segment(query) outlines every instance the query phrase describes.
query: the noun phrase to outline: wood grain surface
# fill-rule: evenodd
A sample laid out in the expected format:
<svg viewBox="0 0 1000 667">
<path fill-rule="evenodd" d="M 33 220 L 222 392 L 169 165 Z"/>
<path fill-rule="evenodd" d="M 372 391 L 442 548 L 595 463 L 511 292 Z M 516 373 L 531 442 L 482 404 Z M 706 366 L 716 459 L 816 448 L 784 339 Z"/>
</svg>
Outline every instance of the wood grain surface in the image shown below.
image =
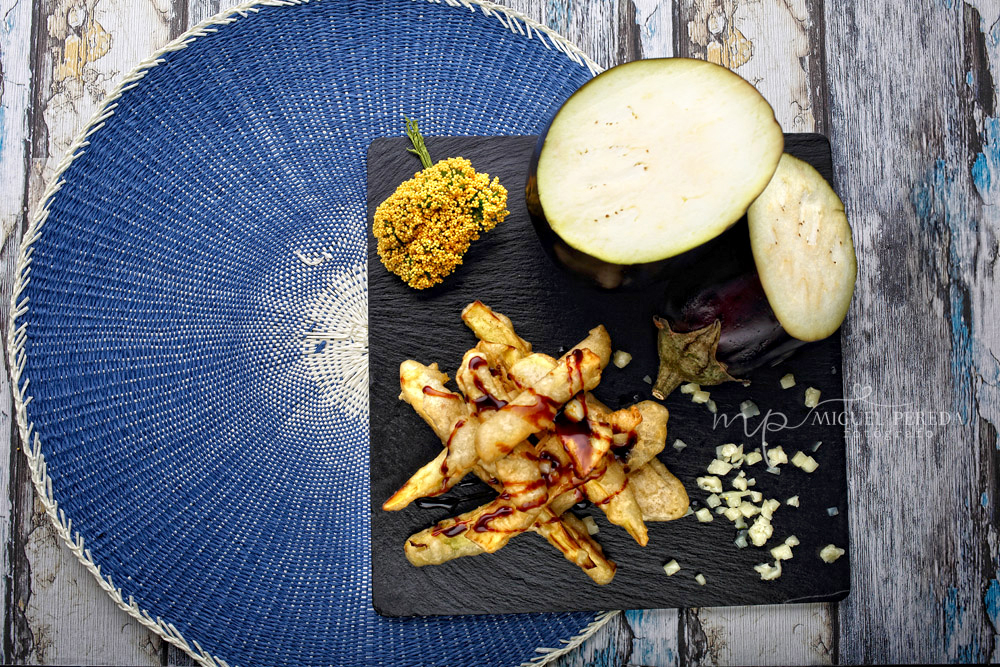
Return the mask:
<svg viewBox="0 0 1000 667">
<path fill-rule="evenodd" d="M 922 3 L 872 0 L 511 0 L 505 3 L 565 34 L 604 67 L 639 57 L 682 55 L 720 61 L 754 82 L 773 105 L 785 131 L 821 131 L 831 136 L 837 185 L 853 223 L 860 268 L 858 289 L 843 337 L 846 388 L 870 391 L 869 404 L 856 403 L 847 437 L 854 581 L 852 595 L 839 605 L 823 605 L 625 612 L 560 665 L 628 665 L 1000 661 L 1000 492 L 1000 297 L 995 278 L 1000 230 L 1000 128 L 995 81 L 1000 74 L 1000 4 L 993 0 L 938 0 Z M 103 94 L 140 59 L 193 24 L 229 5 L 220 0 L 0 0 L 0 229 L 12 231 L 0 257 L 0 299 L 6 300 L 26 209 L 39 197 L 44 178 Z M 2 661 L 32 664 L 191 664 L 120 613 L 53 536 L 35 507 L 16 438 L 11 438 L 11 402 L 6 376 L 0 386 L 0 437 L 11 440 L 0 452 L 0 558 L 5 607 Z"/>
</svg>

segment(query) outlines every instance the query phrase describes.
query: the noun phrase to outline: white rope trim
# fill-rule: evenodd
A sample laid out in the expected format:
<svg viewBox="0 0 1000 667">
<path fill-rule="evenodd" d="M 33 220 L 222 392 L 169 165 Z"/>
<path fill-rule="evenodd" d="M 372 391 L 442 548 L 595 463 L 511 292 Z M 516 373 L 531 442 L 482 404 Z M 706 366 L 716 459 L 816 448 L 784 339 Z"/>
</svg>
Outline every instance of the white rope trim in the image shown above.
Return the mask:
<svg viewBox="0 0 1000 667">
<path fill-rule="evenodd" d="M 536 652 L 542 654 L 522 664 L 518 667 L 541 667 L 575 650 L 595 634 L 610 621 L 622 613 L 620 610 L 602 612 L 578 634 L 568 640 L 560 640 L 565 645 L 557 649 L 549 648 L 537 648 Z"/>
<path fill-rule="evenodd" d="M 28 393 L 29 378 L 21 382 L 26 362 L 25 346 L 27 323 L 16 324 L 29 310 L 29 297 L 20 299 L 29 282 L 34 243 L 39 239 L 48 216 L 52 199 L 65 183 L 62 176 L 76 158 L 85 152 L 91 136 L 102 128 L 106 120 L 112 116 L 122 94 L 136 86 L 149 70 L 164 62 L 162 55 L 184 49 L 199 37 L 204 37 L 265 7 L 284 7 L 305 4 L 311 0 L 247 0 L 199 23 L 142 61 L 122 79 L 103 101 L 61 158 L 29 220 L 22 238 L 18 261 L 15 267 L 7 337 L 7 349 L 10 362 L 11 386 L 18 429 L 35 490 L 58 536 L 118 607 L 165 641 L 182 650 L 204 667 L 230 667 L 226 661 L 208 653 L 195 641 L 189 643 L 173 624 L 152 616 L 129 595 L 126 600 L 109 575 L 102 574 L 80 534 L 72 531 L 72 522 L 58 506 L 52 491 L 52 479 L 48 476 L 40 438 L 28 421 L 26 409 L 32 398 Z M 571 61 L 587 68 L 593 76 L 603 70 L 579 48 L 556 32 L 516 11 L 486 0 L 421 0 L 427 2 L 465 8 L 474 12 L 478 9 L 486 16 L 495 18 L 511 32 L 532 39 L 536 37 L 545 47 L 565 54 Z M 524 665 L 541 667 L 578 647 L 620 612 L 601 612 L 580 634 L 563 641 L 566 645 L 558 649 L 541 648 L 535 650 L 541 654 Z M 10 229 L 0 232 L 0 249 L 10 239 Z"/>
</svg>

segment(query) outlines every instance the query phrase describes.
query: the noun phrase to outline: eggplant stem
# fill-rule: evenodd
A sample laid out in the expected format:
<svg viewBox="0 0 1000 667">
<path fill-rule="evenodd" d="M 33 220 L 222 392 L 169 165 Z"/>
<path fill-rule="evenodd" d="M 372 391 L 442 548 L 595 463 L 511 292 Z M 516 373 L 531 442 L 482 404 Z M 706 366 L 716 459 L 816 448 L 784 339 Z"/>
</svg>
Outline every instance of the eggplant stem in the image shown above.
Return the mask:
<svg viewBox="0 0 1000 667">
<path fill-rule="evenodd" d="M 712 324 L 700 329 L 685 333 L 674 333 L 667 322 L 661 318 L 654 318 L 654 324 L 659 329 L 658 338 L 658 348 L 660 363 L 656 382 L 652 391 L 654 397 L 662 400 L 681 384 L 685 382 L 692 382 L 702 385 L 709 386 L 731 381 L 747 382 L 733 377 L 728 373 L 725 365 L 717 360 L 716 355 L 722 325 L 718 319 Z"/>
</svg>

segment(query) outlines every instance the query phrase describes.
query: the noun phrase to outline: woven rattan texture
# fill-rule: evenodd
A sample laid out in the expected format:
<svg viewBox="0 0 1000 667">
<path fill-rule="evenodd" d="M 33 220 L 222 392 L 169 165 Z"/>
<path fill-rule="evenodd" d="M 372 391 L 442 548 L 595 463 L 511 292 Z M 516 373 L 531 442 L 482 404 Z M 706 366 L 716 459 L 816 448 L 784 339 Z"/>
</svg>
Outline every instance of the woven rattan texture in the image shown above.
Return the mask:
<svg viewBox="0 0 1000 667">
<path fill-rule="evenodd" d="M 302 665 L 513 664 L 532 657 L 536 646 L 558 646 L 594 619 L 592 614 L 384 620 L 370 608 L 365 251 L 365 151 L 373 137 L 400 134 L 403 112 L 419 119 L 426 134 L 528 134 L 538 132 L 560 103 L 592 74 L 537 34 L 530 37 L 479 10 L 415 0 L 351 1 L 322 0 L 295 6 L 262 8 L 174 50 L 117 101 L 112 114 L 62 176 L 66 184 L 51 198 L 49 215 L 31 249 L 26 311 L 15 323 L 25 326 L 27 421 L 35 424 L 53 495 L 103 574 L 154 617 L 161 617 L 207 653 L 234 664 Z"/>
</svg>

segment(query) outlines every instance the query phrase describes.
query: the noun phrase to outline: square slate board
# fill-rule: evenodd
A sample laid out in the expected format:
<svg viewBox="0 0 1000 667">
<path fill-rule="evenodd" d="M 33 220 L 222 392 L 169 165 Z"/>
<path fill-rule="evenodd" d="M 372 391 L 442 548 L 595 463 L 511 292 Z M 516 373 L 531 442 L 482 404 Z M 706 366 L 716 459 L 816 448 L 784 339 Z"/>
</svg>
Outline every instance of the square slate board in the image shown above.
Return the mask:
<svg viewBox="0 0 1000 667">
<path fill-rule="evenodd" d="M 601 531 L 595 537 L 618 567 L 614 581 L 600 587 L 533 532 L 518 536 L 495 554 L 462 558 L 437 566 L 415 568 L 404 558 L 403 543 L 408 536 L 445 518 L 482 504 L 488 489 L 475 480 L 451 491 L 448 497 L 474 496 L 451 509 L 410 507 L 400 512 L 382 512 L 381 504 L 441 448 L 440 442 L 410 407 L 398 399 L 398 366 L 407 357 L 428 364 L 436 361 L 452 378 L 464 352 L 477 342 L 459 318 L 462 308 L 476 298 L 511 318 L 519 334 L 540 350 L 556 356 L 601 322 L 610 330 L 614 348 L 631 352 L 633 360 L 624 370 L 609 366 L 595 394 L 614 409 L 652 396 L 643 376 L 656 376 L 655 332 L 652 321 L 658 291 L 608 292 L 583 286 L 552 264 L 542 249 L 526 212 L 523 191 L 535 137 L 428 137 L 428 150 L 434 159 L 462 155 L 477 168 L 499 178 L 509 191 L 509 218 L 471 247 L 463 265 L 436 288 L 416 292 L 382 267 L 368 231 L 371 521 L 374 607 L 380 614 L 394 616 L 717 606 L 841 600 L 849 591 L 849 555 L 827 565 L 817 555 L 824 545 L 848 546 L 844 436 L 840 402 L 826 403 L 813 415 L 802 405 L 805 388 L 820 388 L 823 400 L 843 398 L 840 335 L 804 348 L 779 366 L 755 371 L 750 388 L 734 383 L 710 388 L 720 414 L 738 415 L 740 402 L 751 398 L 763 411 L 782 412 L 799 427 L 770 434 L 767 442 L 782 445 L 789 456 L 822 440 L 815 457 L 820 467 L 811 476 L 787 464 L 778 477 L 766 472 L 763 462 L 746 469 L 766 498 L 778 498 L 784 505 L 774 514 L 774 535 L 765 548 L 736 548 L 734 524 L 720 516 L 704 525 L 691 516 L 669 523 L 649 523 L 649 543 L 643 548 L 591 506 L 577 513 L 594 516 Z M 716 424 L 704 405 L 693 404 L 688 396 L 675 392 L 664 401 L 670 411 L 668 443 L 660 459 L 684 482 L 692 501 L 703 502 L 707 495 L 694 484 L 713 458 L 717 444 L 744 442 L 747 450 L 761 445 L 761 433 L 746 435 L 742 418 Z M 368 151 L 368 230 L 376 207 L 420 167 L 405 138 L 375 139 Z M 786 134 L 786 151 L 812 163 L 827 179 L 832 179 L 830 148 L 825 136 Z M 794 533 L 801 541 L 779 580 L 763 582 L 752 566 L 772 560 L 767 550 Z M 786 373 L 794 372 L 798 385 L 783 391 L 777 381 Z M 667 578 L 661 565 L 675 558 L 683 570 Z M 784 500 L 796 494 L 802 499 L 800 508 L 785 507 Z M 670 446 L 677 437 L 689 445 L 679 453 Z M 695 583 L 696 572 L 707 578 L 705 587 Z M 748 420 L 751 432 L 764 418 Z M 829 507 L 837 507 L 840 515 L 828 516 Z"/>
</svg>

